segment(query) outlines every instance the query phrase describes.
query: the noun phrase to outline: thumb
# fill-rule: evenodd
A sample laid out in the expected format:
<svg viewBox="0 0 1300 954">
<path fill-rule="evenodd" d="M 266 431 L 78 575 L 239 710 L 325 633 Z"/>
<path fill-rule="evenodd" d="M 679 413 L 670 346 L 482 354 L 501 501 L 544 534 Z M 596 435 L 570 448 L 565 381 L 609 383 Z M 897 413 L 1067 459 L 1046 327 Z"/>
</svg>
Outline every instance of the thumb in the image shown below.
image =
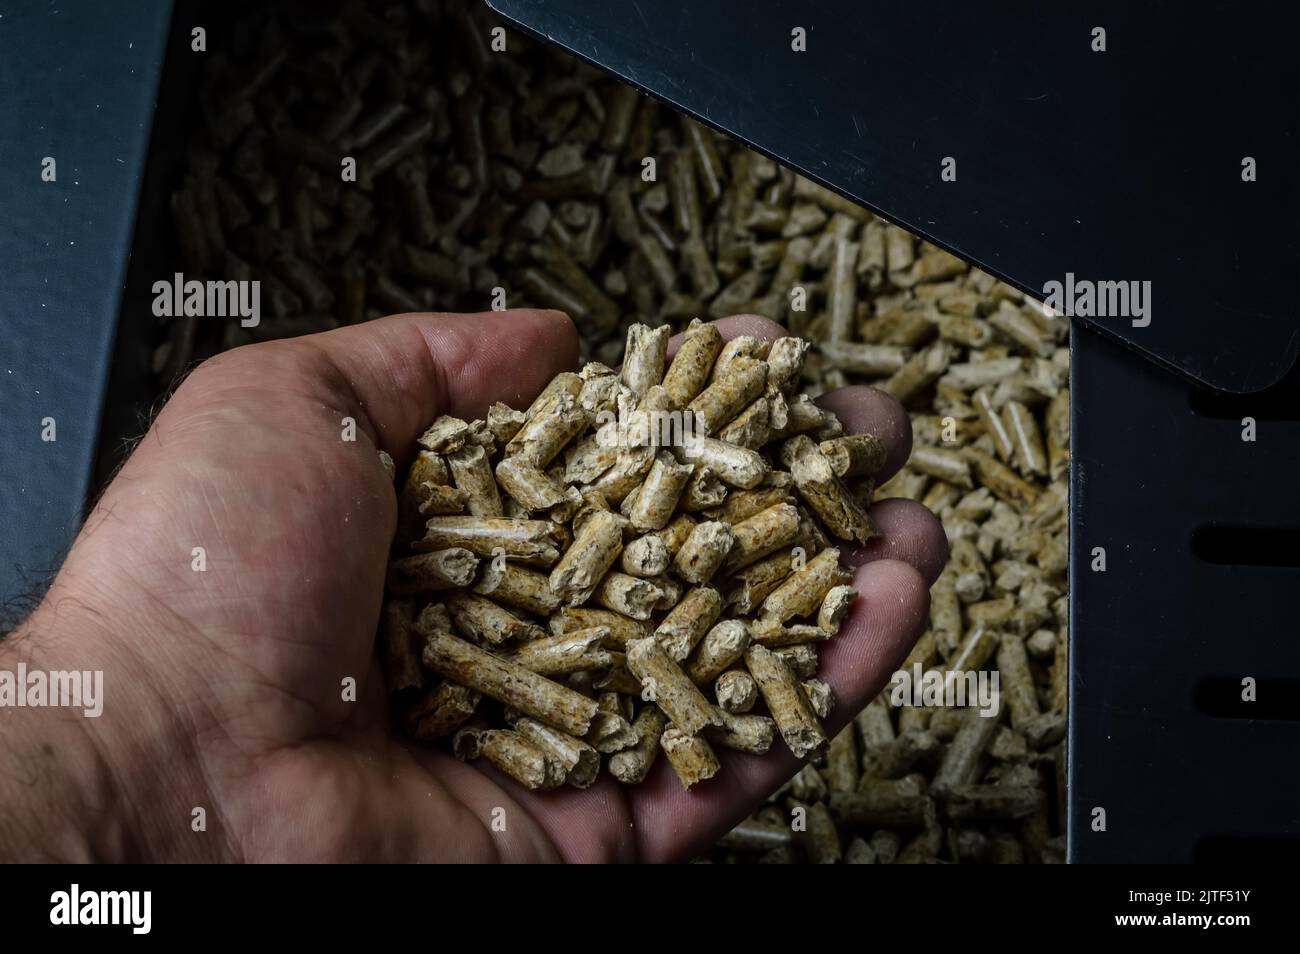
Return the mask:
<svg viewBox="0 0 1300 954">
<path fill-rule="evenodd" d="M 321 372 L 345 400 L 357 404 L 357 421 L 369 423 L 376 445 L 400 461 L 408 457 L 417 438 L 437 415 L 445 413 L 467 418 L 482 417 L 496 400 L 518 408 L 525 407 L 557 373 L 576 367 L 578 352 L 576 332 L 568 317 L 559 311 L 522 309 L 472 314 L 401 314 L 275 345 L 315 348 L 326 365 Z"/>
</svg>

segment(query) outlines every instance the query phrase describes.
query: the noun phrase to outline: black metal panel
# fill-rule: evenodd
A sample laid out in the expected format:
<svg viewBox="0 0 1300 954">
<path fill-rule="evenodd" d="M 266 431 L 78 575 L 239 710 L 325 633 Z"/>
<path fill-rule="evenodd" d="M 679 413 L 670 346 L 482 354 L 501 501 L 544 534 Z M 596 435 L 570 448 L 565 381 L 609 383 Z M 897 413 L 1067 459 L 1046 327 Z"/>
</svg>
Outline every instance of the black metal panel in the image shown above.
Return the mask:
<svg viewBox="0 0 1300 954">
<path fill-rule="evenodd" d="M 1300 858 L 1300 814 L 1296 806 L 1300 736 L 1300 503 L 1292 477 L 1300 454 L 1300 421 L 1257 418 L 1255 442 L 1243 441 L 1242 418 L 1213 417 L 1194 411 L 1189 382 L 1076 325 L 1072 361 L 1071 601 L 1070 850 L 1072 861 L 1189 861 L 1199 857 L 1254 857 L 1286 846 Z M 1234 528 L 1243 545 L 1224 562 L 1211 562 L 1228 532 L 1195 554 L 1192 534 L 1206 527 Z M 1241 702 L 1243 677 L 1259 681 L 1257 702 Z M 1106 832 L 1092 830 L 1094 809 L 1106 810 Z M 1093 571 L 1094 548 L 1105 549 L 1106 571 Z"/>
<path fill-rule="evenodd" d="M 1035 294 L 1068 272 L 1090 280 L 1143 280 L 1152 282 L 1152 322 L 1143 329 L 1118 319 L 1098 319 L 1105 332 L 1220 389 L 1251 391 L 1272 384 L 1295 363 L 1300 333 L 1290 279 L 1300 255 L 1295 169 L 1300 162 L 1293 97 L 1300 75 L 1285 4 L 1108 3 L 1081 5 L 841 0 L 627 0 L 488 0 L 505 16 Z M 1247 155 L 1258 161 L 1258 182 L 1242 182 L 1241 161 Z M 957 159 L 957 182 L 940 182 L 941 159 Z M 791 51 L 791 30 L 807 29 L 807 53 Z M 1106 53 L 1090 49 L 1095 26 L 1106 28 Z"/>
<path fill-rule="evenodd" d="M 1040 4 L 989 5 L 777 0 L 708 4 L 666 0 L 594 5 L 577 0 L 490 0 L 503 15 L 1033 293 L 1070 271 L 1083 278 L 1150 280 L 1154 301 L 1149 328 L 1106 319 L 1095 326 L 1161 363 L 1222 388 L 1255 392 L 1291 370 L 1300 338 L 1289 290 L 1297 255 L 1294 111 L 1288 103 L 1298 73 L 1281 5 L 1235 5 L 1105 4 L 1080 13 Z M 1295 853 L 1300 832 L 1293 753 L 1300 742 L 1300 644 L 1293 636 L 1300 604 L 1298 557 L 1300 505 L 1289 483 L 1300 452 L 1300 393 L 1293 380 L 1265 396 L 1192 401 L 1189 381 L 1076 324 L 1073 381 L 1070 855 L 1076 861 L 1180 861 Z M 1201 526 L 1283 528 L 1282 535 L 1236 536 L 1238 547 L 1218 563 L 1193 552 L 1192 535 Z M 1240 681 L 1249 675 L 1261 682 L 1257 709 L 1240 702 Z M 1242 415 L 1259 415 L 1259 441 L 1241 441 Z M 943 156 L 958 158 L 958 182 L 939 181 Z M 1260 181 L 1241 181 L 1243 156 L 1259 161 Z M 791 51 L 790 30 L 805 27 L 810 52 Z M 1089 49 L 1093 26 L 1107 28 L 1107 53 Z M 1090 571 L 1093 546 L 1106 549 L 1107 572 Z M 1106 832 L 1092 831 L 1093 809 L 1106 810 Z"/>
<path fill-rule="evenodd" d="M 85 0 L 62 0 L 58 3 L 6 4 L 0 24 L 0 256 L 5 268 L 0 285 L 0 510 L 6 525 L 0 537 L 0 601 L 11 599 L 57 566 L 81 518 L 93 466 L 103 398 L 161 68 L 171 9 L 170 0 L 136 0 L 128 5 Z M 56 182 L 41 181 L 42 158 L 56 159 Z M 53 418 L 56 441 L 42 441 L 42 419 Z"/>
</svg>

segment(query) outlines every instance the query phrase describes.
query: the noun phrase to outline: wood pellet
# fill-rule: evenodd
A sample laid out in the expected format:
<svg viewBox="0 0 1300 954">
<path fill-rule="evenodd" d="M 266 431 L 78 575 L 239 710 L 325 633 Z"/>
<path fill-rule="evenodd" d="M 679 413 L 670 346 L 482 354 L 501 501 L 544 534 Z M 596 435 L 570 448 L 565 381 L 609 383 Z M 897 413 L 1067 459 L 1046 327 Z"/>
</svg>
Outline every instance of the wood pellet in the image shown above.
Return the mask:
<svg viewBox="0 0 1300 954">
<path fill-rule="evenodd" d="M 849 383 L 876 384 L 902 400 L 912 416 L 915 460 L 881 488 L 854 487 L 862 502 L 898 496 L 923 502 L 939 513 L 954 557 L 932 592 L 930 667 L 989 671 L 1006 661 L 1014 677 L 1018 730 L 1003 716 L 966 787 L 999 785 L 1008 764 L 1035 765 L 1052 824 L 1045 842 L 1012 818 L 979 817 L 1015 800 L 966 788 L 955 820 L 939 802 L 937 861 L 1060 861 L 1068 643 L 1066 573 L 1069 448 L 1068 324 L 1045 320 L 1021 294 L 844 199 L 508 27 L 509 54 L 492 54 L 482 39 L 496 22 L 478 4 L 369 0 L 348 15 L 368 28 L 319 29 L 319 22 L 260 11 L 236 23 L 229 43 L 204 58 L 198 120 L 172 200 L 178 261 L 188 278 L 262 281 L 265 313 L 258 328 L 181 317 L 161 323 L 153 362 L 162 394 L 196 362 L 238 344 L 323 330 L 397 311 L 481 311 L 502 288 L 509 307 L 558 306 L 576 320 L 584 357 L 605 368 L 561 381 L 530 409 L 495 408 L 486 423 L 498 451 L 559 392 L 571 395 L 585 414 L 610 397 L 630 324 L 684 331 L 691 318 L 754 311 L 784 324 L 801 346 L 796 393 L 780 399 L 787 364 L 774 348 L 769 354 L 767 389 L 697 447 L 724 493 L 722 502 L 679 511 L 664 528 L 625 538 L 609 569 L 652 582 L 666 574 L 692 589 L 715 588 L 733 619 L 753 618 L 793 569 L 789 546 L 737 568 L 722 567 L 725 531 L 706 529 L 678 559 L 697 525 L 734 525 L 779 503 L 808 507 L 793 484 L 772 486 L 747 452 L 764 432 L 808 435 L 839 479 L 853 482 L 879 451 L 843 443 L 808 396 Z M 617 655 L 656 630 L 663 609 L 640 621 L 590 602 L 565 605 L 548 578 L 573 541 L 561 526 L 526 511 L 495 516 L 488 482 L 471 493 L 453 483 L 449 450 L 423 452 L 398 482 L 401 540 L 435 521 L 416 551 L 394 552 L 389 580 L 407 595 L 384 611 L 390 679 L 416 697 L 403 717 L 415 738 L 445 739 L 491 702 L 476 690 L 435 677 L 420 665 L 417 602 L 465 585 L 524 624 L 545 619 L 550 636 L 607 627 L 600 651 Z M 828 746 L 842 787 L 852 764 L 862 780 L 917 774 L 932 782 L 961 726 L 949 709 L 891 708 L 879 700 Z M 602 493 L 612 513 L 642 484 L 660 449 L 614 456 L 571 439 L 546 465 L 520 460 L 504 473 L 533 506 L 555 507 L 553 481 Z M 736 832 L 776 826 L 776 839 L 726 838 L 711 854 L 717 860 L 795 861 L 833 858 L 822 822 L 816 846 L 790 832 L 788 786 Z M 673 406 L 685 408 L 708 388 L 723 343 L 713 327 L 697 324 L 660 384 Z M 891 863 L 916 842 L 914 831 L 858 824 L 832 812 L 845 862 Z M 762 703 L 751 674 L 733 662 L 705 689 L 724 711 L 743 714 Z M 538 741 L 520 726 L 480 748 L 503 760 Z M 643 705 L 634 717 L 652 759 L 665 729 Z M 607 756 L 612 772 L 636 778 L 636 747 Z M 636 678 L 617 660 L 604 679 L 631 693 Z M 773 650 L 799 669 L 814 663 L 800 645 Z M 359 183 L 339 182 L 339 160 L 358 158 Z M 469 480 L 483 475 L 472 449 L 455 462 Z M 833 587 L 815 620 L 822 627 L 836 619 Z M 1005 596 L 1012 609 L 987 625 L 979 620 Z M 641 178 L 643 157 L 660 160 L 656 181 Z M 656 573 L 661 554 L 649 534 L 663 542 L 671 565 Z M 1023 640 L 1028 659 L 1003 645 L 1007 637 Z M 698 635 L 695 653 L 708 646 L 715 622 Z M 700 499 L 702 477 L 678 499 Z M 805 308 L 793 305 L 793 287 L 806 290 Z"/>
<path fill-rule="evenodd" d="M 836 510 L 834 526 L 820 519 L 823 499 L 849 493 L 826 462 L 814 496 L 782 464 L 817 449 L 804 434 L 783 438 L 771 433 L 754 447 L 738 448 L 719 437 L 707 439 L 721 449 L 698 460 L 687 445 L 680 458 L 662 449 L 616 513 L 598 488 L 604 472 L 597 466 L 542 468 L 596 434 L 605 400 L 581 404 L 574 393 L 609 374 L 590 363 L 580 375 L 560 375 L 523 414 L 519 428 L 501 441 L 489 423 L 439 416 L 418 439 L 423 454 L 445 455 L 447 468 L 421 455 L 395 484 L 419 500 L 435 495 L 438 479 L 464 494 L 462 514 L 430 516 L 398 542 L 389 572 L 383 646 L 393 699 L 421 742 L 450 737 L 452 752 L 467 761 L 484 760 L 531 791 L 592 784 L 602 767 L 629 785 L 644 780 L 660 751 L 686 789 L 705 783 L 723 768 L 717 749 L 766 754 L 778 737 L 798 759 L 819 753 L 828 743 L 822 723 L 835 703 L 829 685 L 816 678 L 816 646 L 832 639 L 856 598 L 836 545 L 814 546 L 814 540 L 861 541 L 873 532 L 862 508 Z M 694 322 L 688 337 L 709 347 L 694 347 L 666 362 L 667 327 L 631 326 L 613 400 L 628 415 L 657 400 L 668 374 L 698 390 L 688 421 L 712 428 L 771 384 L 783 397 L 798 385 L 806 347 L 778 340 L 769 349 L 781 356 L 777 373 L 769 376 L 766 345 L 743 339 L 715 348 L 704 323 Z M 687 513 L 686 486 L 732 450 L 743 450 L 755 479 L 720 484 L 707 503 L 721 519 L 698 520 Z M 743 611 L 723 594 L 736 591 L 736 573 L 780 551 L 792 551 L 762 602 L 748 600 Z M 641 447 L 625 441 L 603 463 L 609 470 Z M 780 491 L 775 498 L 752 491 L 764 479 Z M 728 508 L 727 497 L 735 492 L 751 499 Z M 719 403 L 700 402 L 717 389 Z M 467 703 L 451 709 L 443 696 Z"/>
</svg>

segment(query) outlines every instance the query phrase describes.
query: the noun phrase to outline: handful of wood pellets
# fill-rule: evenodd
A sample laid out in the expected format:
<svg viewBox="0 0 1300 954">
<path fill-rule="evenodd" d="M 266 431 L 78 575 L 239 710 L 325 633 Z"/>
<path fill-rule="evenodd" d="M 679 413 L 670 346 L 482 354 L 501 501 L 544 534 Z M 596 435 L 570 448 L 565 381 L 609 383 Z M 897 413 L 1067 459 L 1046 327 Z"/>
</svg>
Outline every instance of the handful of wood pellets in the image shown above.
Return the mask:
<svg viewBox="0 0 1300 954">
<path fill-rule="evenodd" d="M 616 779 L 631 785 L 643 781 L 661 750 L 686 789 L 719 772 L 715 747 L 767 753 L 777 734 L 800 759 L 823 749 L 832 690 L 816 676 L 818 644 L 832 638 L 856 599 L 834 542 L 862 543 L 876 534 L 866 511 L 885 449 L 874 435 L 845 435 L 836 417 L 796 391 L 808 344 L 797 337 L 723 340 L 715 325 L 692 321 L 671 364 L 667 359 L 669 327 L 630 326 L 621 373 L 595 361 L 553 380 L 525 412 L 494 404 L 484 421 L 439 417 L 418 441 L 422 447 L 400 487 L 398 552 L 419 551 L 390 564 L 382 641 L 389 689 L 405 702 L 404 727 L 419 742 L 450 738 L 461 760 L 484 759 L 530 790 L 590 786 L 599 775 L 602 754 Z"/>
</svg>

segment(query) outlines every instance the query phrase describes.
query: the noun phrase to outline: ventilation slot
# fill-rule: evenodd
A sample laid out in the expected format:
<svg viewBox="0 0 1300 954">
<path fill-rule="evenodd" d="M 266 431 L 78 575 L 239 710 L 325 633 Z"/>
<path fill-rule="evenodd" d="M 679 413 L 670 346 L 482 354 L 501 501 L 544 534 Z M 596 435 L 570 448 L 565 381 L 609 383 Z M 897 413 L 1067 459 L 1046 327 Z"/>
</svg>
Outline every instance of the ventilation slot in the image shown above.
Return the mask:
<svg viewBox="0 0 1300 954">
<path fill-rule="evenodd" d="M 1300 721 L 1300 680 L 1257 678 L 1253 689 L 1254 701 L 1247 701 L 1242 698 L 1245 688 L 1240 677 L 1210 677 L 1198 682 L 1193 691 L 1193 704 L 1198 711 L 1213 718 Z"/>
<path fill-rule="evenodd" d="M 1191 538 L 1192 553 L 1202 561 L 1215 564 L 1243 566 L 1300 567 L 1300 530 L 1280 528 L 1216 526 L 1206 526 L 1195 529 Z"/>
</svg>

